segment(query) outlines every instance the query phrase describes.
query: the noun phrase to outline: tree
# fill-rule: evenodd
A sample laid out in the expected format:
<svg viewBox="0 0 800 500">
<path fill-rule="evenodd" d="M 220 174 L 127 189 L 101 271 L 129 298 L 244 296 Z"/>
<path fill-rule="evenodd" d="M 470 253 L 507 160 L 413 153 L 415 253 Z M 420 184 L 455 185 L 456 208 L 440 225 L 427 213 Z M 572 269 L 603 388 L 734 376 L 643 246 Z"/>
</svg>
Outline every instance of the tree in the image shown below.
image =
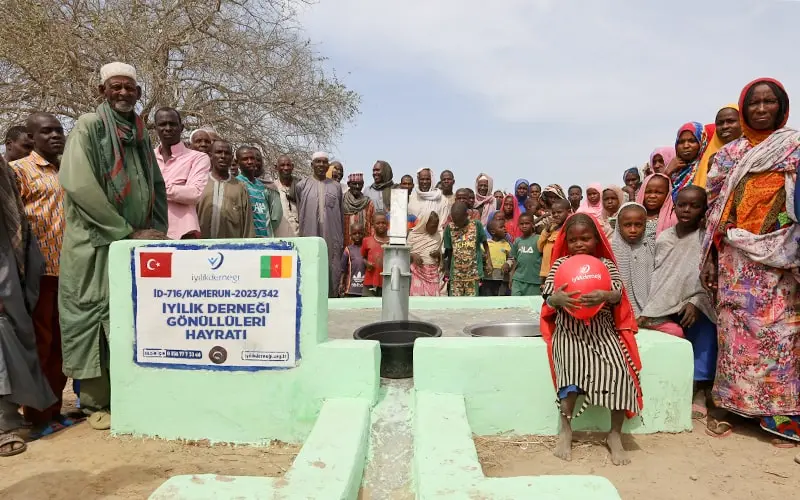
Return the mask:
<svg viewBox="0 0 800 500">
<path fill-rule="evenodd" d="M 165 105 L 180 109 L 188 130 L 209 124 L 234 144 L 257 144 L 271 160 L 280 152 L 306 158 L 311 149 L 328 146 L 337 138 L 343 126 L 357 114 L 360 97 L 323 69 L 323 61 L 296 25 L 298 0 L 3 0 L 0 4 L 0 120 L 6 123 L 18 122 L 33 111 L 48 111 L 65 118 L 67 123 L 98 106 L 99 67 L 116 59 L 135 65 L 142 90 L 141 115 L 151 128 L 153 111 Z"/>
</svg>

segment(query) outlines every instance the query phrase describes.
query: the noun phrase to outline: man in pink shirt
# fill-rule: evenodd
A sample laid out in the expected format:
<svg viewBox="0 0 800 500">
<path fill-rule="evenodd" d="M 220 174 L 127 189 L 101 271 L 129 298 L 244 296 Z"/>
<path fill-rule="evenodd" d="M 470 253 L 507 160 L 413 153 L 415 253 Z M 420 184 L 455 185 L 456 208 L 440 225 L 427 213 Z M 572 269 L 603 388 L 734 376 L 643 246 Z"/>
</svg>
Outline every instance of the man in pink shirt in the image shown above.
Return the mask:
<svg viewBox="0 0 800 500">
<path fill-rule="evenodd" d="M 155 155 L 162 173 L 166 186 L 168 210 L 168 236 L 172 239 L 189 239 L 200 238 L 200 229 L 197 212 L 197 205 L 207 183 L 210 171 L 210 158 L 207 154 L 189 149 L 181 142 L 181 134 L 183 130 L 182 120 L 178 111 L 172 108 L 160 108 L 155 115 L 155 125 L 160 144 L 155 150 Z"/>
</svg>

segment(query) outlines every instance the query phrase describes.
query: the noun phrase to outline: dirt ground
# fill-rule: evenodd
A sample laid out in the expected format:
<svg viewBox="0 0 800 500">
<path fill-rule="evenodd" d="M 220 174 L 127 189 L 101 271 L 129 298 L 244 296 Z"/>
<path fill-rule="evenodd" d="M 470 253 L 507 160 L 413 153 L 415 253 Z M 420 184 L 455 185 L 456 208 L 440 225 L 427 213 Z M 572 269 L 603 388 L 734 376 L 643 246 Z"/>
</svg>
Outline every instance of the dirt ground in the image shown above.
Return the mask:
<svg viewBox="0 0 800 500">
<path fill-rule="evenodd" d="M 800 466 L 793 461 L 800 448 L 780 449 L 771 445 L 769 436 L 752 423 L 737 420 L 735 433 L 724 439 L 713 439 L 704 433 L 704 422 L 695 422 L 694 432 L 678 434 L 626 435 L 625 444 L 632 460 L 630 465 L 618 467 L 611 463 L 601 435 L 576 433 L 572 462 L 565 462 L 552 456 L 556 438 L 536 436 L 503 436 L 475 437 L 476 447 L 485 475 L 491 477 L 578 474 L 603 476 L 611 481 L 625 500 L 672 500 L 678 498 L 742 500 L 781 500 L 800 497 Z"/>
<path fill-rule="evenodd" d="M 268 448 L 221 445 L 214 446 L 198 443 L 184 443 L 126 437 L 111 437 L 108 431 L 94 431 L 85 421 L 50 436 L 28 444 L 28 450 L 18 456 L 0 459 L 0 498 L 11 500 L 134 499 L 139 500 L 147 497 L 171 476 L 186 474 L 212 474 L 280 477 L 287 471 L 299 451 L 300 446 L 275 443 Z M 75 395 L 69 390 L 65 394 L 65 413 L 74 409 Z"/>
</svg>

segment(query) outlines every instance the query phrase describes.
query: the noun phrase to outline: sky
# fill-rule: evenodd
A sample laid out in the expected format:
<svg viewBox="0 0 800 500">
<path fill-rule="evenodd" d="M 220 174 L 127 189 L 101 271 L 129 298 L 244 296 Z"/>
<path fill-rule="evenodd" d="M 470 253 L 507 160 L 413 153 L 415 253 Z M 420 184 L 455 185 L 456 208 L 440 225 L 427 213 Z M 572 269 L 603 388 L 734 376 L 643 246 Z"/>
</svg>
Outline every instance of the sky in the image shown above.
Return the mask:
<svg viewBox="0 0 800 500">
<path fill-rule="evenodd" d="M 344 164 L 346 173 L 362 171 L 369 177 L 375 160 L 386 160 L 392 165 L 395 178 L 427 166 L 438 174 L 445 169 L 454 171 L 457 186 L 474 187 L 475 178 L 483 171 L 494 178 L 495 189 L 511 190 L 515 180 L 521 177 L 540 184 L 585 185 L 594 182 L 621 184 L 624 169 L 644 164 L 655 147 L 673 144 L 677 129 L 687 121 L 713 122 L 717 109 L 737 100 L 743 86 L 757 77 L 770 76 L 783 82 L 790 96 L 800 95 L 800 67 L 795 60 L 800 0 L 677 0 L 647 2 L 635 0 L 319 0 L 299 14 L 306 34 L 338 78 L 362 96 L 360 114 L 346 127 L 330 153 Z"/>
</svg>

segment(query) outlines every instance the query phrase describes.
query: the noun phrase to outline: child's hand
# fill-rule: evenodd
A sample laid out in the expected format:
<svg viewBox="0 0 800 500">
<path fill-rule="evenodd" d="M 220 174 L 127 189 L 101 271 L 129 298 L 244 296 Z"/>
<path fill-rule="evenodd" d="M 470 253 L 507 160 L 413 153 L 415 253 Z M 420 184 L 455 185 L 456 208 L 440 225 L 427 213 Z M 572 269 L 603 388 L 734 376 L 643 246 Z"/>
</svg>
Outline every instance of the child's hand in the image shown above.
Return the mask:
<svg viewBox="0 0 800 500">
<path fill-rule="evenodd" d="M 580 300 L 572 297 L 579 294 L 579 292 L 575 291 L 568 293 L 564 292 L 567 286 L 566 284 L 560 287 L 556 292 L 552 294 L 549 300 L 552 307 L 570 309 L 576 309 L 581 305 Z"/>
<path fill-rule="evenodd" d="M 441 252 L 438 250 L 433 250 L 435 251 L 431 251 L 429 255 L 433 258 L 437 260 L 441 258 Z"/>
<path fill-rule="evenodd" d="M 410 254 L 410 263 L 414 265 L 422 265 L 422 257 L 415 253 L 411 253 L 413 254 Z"/>
<path fill-rule="evenodd" d="M 601 290 L 594 290 L 594 291 L 581 295 L 579 300 L 581 305 L 591 307 L 603 304 L 609 300 L 609 292 Z"/>
<path fill-rule="evenodd" d="M 680 325 L 684 328 L 689 328 L 694 325 L 698 318 L 699 311 L 695 305 L 690 303 L 688 303 L 678 312 L 681 317 Z"/>
<path fill-rule="evenodd" d="M 368 271 L 371 271 L 375 269 L 375 268 L 374 264 L 367 260 L 365 263 L 365 266 Z"/>
<path fill-rule="evenodd" d="M 487 260 L 485 264 L 484 263 L 484 268 L 485 274 L 490 275 L 493 273 L 493 266 L 490 260 Z"/>
<path fill-rule="evenodd" d="M 501 269 L 502 269 L 503 273 L 508 273 L 510 270 L 510 266 L 508 263 L 504 263 Z"/>
</svg>

